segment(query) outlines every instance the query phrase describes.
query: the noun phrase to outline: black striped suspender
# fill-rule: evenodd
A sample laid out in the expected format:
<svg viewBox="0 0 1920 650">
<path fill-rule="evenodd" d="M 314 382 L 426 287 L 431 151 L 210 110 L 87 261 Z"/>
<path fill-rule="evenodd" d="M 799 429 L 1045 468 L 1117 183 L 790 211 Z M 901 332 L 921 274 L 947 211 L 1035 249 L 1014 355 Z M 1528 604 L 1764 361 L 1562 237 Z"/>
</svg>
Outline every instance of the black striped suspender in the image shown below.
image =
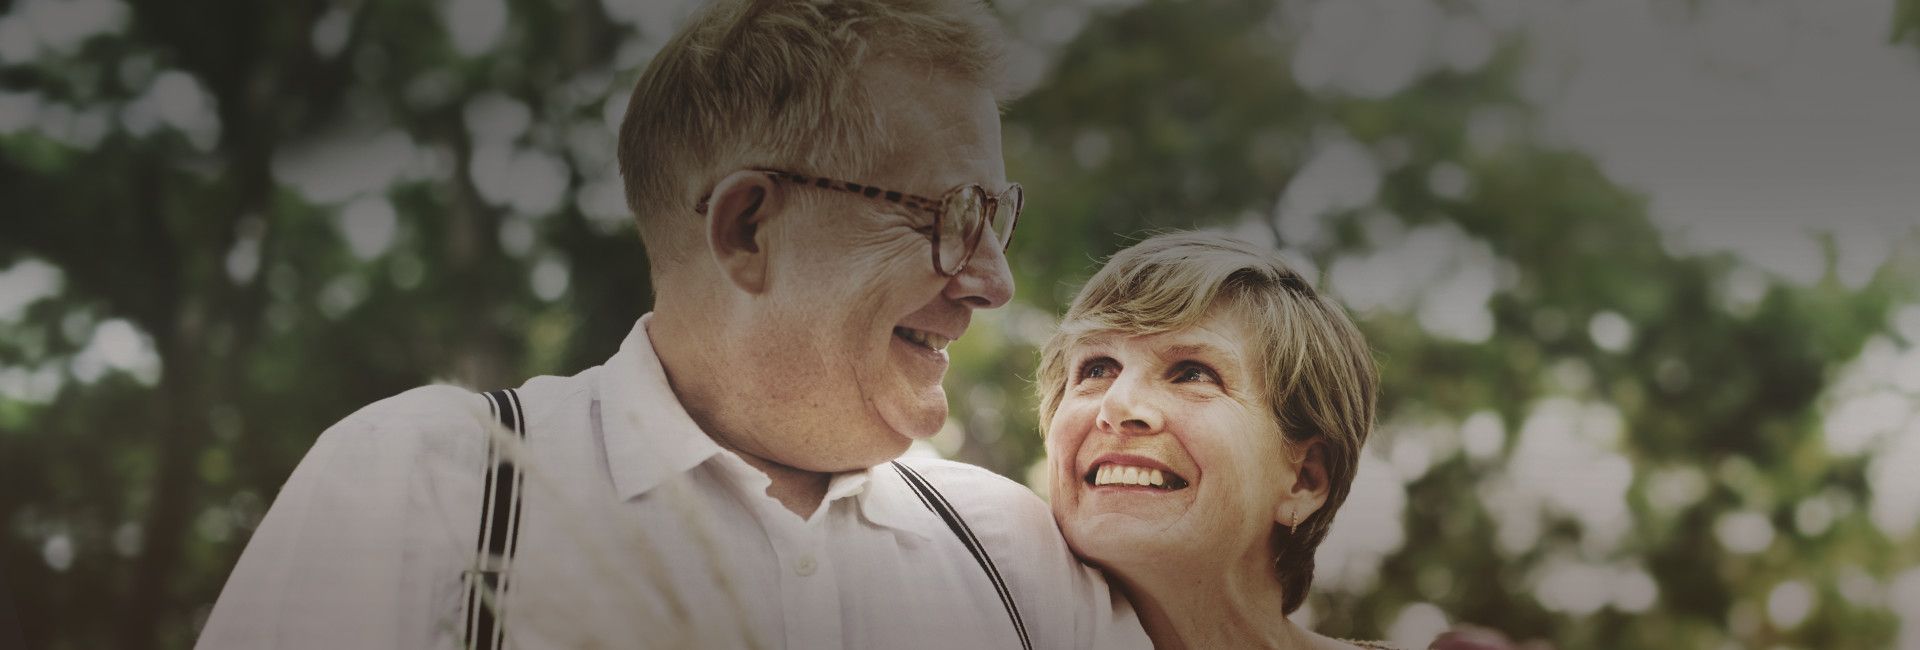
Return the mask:
<svg viewBox="0 0 1920 650">
<path fill-rule="evenodd" d="M 472 650 L 498 650 L 504 646 L 504 626 L 498 615 L 507 586 L 508 569 L 517 546 L 522 500 L 522 477 L 515 465 L 503 454 L 493 436 L 489 435 L 488 464 L 477 542 L 477 568 L 467 583 L 464 641 L 463 647 Z M 939 491 L 915 471 L 898 461 L 891 463 L 925 506 L 941 517 L 979 563 L 1000 598 L 1024 650 L 1032 650 L 1031 641 L 1018 608 L 1002 576 L 988 554 L 963 519 Z M 484 393 L 491 412 L 501 425 L 522 441 L 526 436 L 524 416 L 517 391 L 506 389 Z"/>
<path fill-rule="evenodd" d="M 488 468 L 485 482 L 477 545 L 477 566 L 468 576 L 465 602 L 465 626 L 463 647 L 472 650 L 497 650 L 504 646 L 504 626 L 499 617 L 501 602 L 507 588 L 507 571 L 516 548 L 521 510 L 522 476 L 490 433 L 488 438 Z M 524 417 L 517 392 L 510 388 L 485 393 L 491 412 L 503 427 L 522 441 L 526 435 Z"/>
<path fill-rule="evenodd" d="M 987 552 L 958 513 L 938 490 L 915 471 L 895 460 L 892 465 L 916 494 L 924 505 L 940 516 L 975 558 L 996 590 L 1018 636 L 1023 650 L 1032 650 L 1032 645 L 1020 613 L 1005 582 Z"/>
</svg>

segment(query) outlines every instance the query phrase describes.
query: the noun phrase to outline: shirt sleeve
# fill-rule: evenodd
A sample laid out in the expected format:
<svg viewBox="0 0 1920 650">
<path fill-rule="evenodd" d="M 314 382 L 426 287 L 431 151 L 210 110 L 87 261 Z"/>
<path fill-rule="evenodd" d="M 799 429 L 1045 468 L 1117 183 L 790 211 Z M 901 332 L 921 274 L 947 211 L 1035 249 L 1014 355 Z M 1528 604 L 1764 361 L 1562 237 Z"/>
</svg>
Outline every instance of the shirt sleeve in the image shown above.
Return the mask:
<svg viewBox="0 0 1920 650">
<path fill-rule="evenodd" d="M 981 468 L 948 461 L 917 459 L 911 461 L 954 505 L 999 568 L 1019 608 L 1034 648 L 1098 648 L 1102 650 L 1152 647 L 1128 601 L 1108 585 L 1102 573 L 1075 558 L 1060 533 L 1048 505 L 1025 486 Z"/>
<path fill-rule="evenodd" d="M 417 426 L 422 397 L 411 392 L 364 409 L 325 431 L 298 465 L 248 543 L 203 628 L 198 649 L 409 648 L 451 647 L 463 567 L 473 554 L 471 534 L 463 546 L 453 532 L 460 512 L 446 507 L 460 498 L 442 498 L 444 492 L 466 493 L 442 480 L 447 467 L 479 464 L 435 441 Z M 484 434 L 477 426 L 468 432 L 477 439 Z M 478 520 L 477 502 L 468 518 Z"/>
</svg>

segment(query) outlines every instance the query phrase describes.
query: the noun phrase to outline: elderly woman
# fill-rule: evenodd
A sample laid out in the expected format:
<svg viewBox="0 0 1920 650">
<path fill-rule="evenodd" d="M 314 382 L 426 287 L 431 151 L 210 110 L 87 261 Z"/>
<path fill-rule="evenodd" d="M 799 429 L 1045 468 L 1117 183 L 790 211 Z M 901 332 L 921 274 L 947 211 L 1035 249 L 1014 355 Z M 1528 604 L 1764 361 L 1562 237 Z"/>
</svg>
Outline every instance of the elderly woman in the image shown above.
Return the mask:
<svg viewBox="0 0 1920 650">
<path fill-rule="evenodd" d="M 1154 644 L 1161 648 L 1342 648 L 1383 646 L 1335 640 L 1299 627 L 1287 617 L 1304 602 L 1313 576 L 1314 554 L 1350 488 L 1361 448 L 1374 422 L 1377 376 L 1367 343 L 1339 306 L 1322 296 L 1277 257 L 1245 242 L 1197 232 L 1155 236 L 1119 253 L 1081 289 L 1057 334 L 1044 347 L 1037 380 L 1049 467 L 1052 509 L 1073 551 L 1105 572 L 1130 598 Z"/>
</svg>

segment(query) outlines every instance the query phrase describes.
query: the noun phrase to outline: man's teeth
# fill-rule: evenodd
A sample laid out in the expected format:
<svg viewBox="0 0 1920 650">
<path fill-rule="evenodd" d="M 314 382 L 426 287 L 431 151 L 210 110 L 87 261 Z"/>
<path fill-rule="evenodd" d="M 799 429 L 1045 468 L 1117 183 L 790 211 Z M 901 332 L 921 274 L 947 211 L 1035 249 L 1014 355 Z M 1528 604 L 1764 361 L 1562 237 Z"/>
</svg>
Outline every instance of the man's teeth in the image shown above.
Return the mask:
<svg viewBox="0 0 1920 650">
<path fill-rule="evenodd" d="M 1158 469 L 1112 464 L 1106 464 L 1097 468 L 1092 482 L 1095 486 L 1116 485 L 1131 485 L 1173 489 L 1184 486 L 1185 482 L 1177 478 L 1169 481 L 1166 473 Z"/>
<path fill-rule="evenodd" d="M 936 334 L 903 327 L 896 327 L 894 330 L 896 334 L 913 343 L 938 351 L 942 351 L 951 343 L 952 339 Z"/>
</svg>

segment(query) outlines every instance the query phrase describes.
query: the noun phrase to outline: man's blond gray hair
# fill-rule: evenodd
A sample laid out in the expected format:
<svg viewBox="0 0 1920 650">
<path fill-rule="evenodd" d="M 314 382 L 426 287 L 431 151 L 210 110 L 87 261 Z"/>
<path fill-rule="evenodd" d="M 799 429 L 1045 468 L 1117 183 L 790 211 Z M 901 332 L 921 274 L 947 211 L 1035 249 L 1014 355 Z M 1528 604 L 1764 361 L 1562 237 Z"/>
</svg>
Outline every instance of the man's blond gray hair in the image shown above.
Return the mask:
<svg viewBox="0 0 1920 650">
<path fill-rule="evenodd" d="M 1299 608 L 1312 581 L 1314 550 L 1326 536 L 1334 515 L 1349 493 L 1361 450 L 1374 424 L 1378 377 L 1371 351 L 1362 334 L 1339 305 L 1322 296 L 1275 253 L 1244 241 L 1207 233 L 1175 232 L 1151 237 L 1115 254 L 1081 289 L 1055 334 L 1043 347 L 1036 382 L 1041 430 L 1046 431 L 1063 397 L 1069 371 L 1068 351 L 1083 338 L 1099 334 L 1148 335 L 1187 329 L 1215 315 L 1242 319 L 1256 338 L 1248 345 L 1263 376 L 1265 396 L 1290 454 L 1303 454 L 1312 440 L 1321 440 L 1329 487 L 1326 504 L 1291 530 L 1276 526 L 1273 549 L 1286 614 Z"/>
<path fill-rule="evenodd" d="M 994 21 L 979 0 L 719 0 L 704 7 L 662 48 L 636 83 L 620 130 L 618 152 L 628 206 L 636 219 L 657 277 L 663 264 L 672 264 L 699 247 L 695 201 L 726 173 L 750 166 L 782 167 L 803 173 L 858 176 L 892 155 L 886 124 L 880 123 L 860 76 L 863 65 L 883 58 L 946 73 L 958 81 L 983 86 L 1004 103 L 1010 93 L 1003 70 L 1004 41 Z"/>
</svg>

